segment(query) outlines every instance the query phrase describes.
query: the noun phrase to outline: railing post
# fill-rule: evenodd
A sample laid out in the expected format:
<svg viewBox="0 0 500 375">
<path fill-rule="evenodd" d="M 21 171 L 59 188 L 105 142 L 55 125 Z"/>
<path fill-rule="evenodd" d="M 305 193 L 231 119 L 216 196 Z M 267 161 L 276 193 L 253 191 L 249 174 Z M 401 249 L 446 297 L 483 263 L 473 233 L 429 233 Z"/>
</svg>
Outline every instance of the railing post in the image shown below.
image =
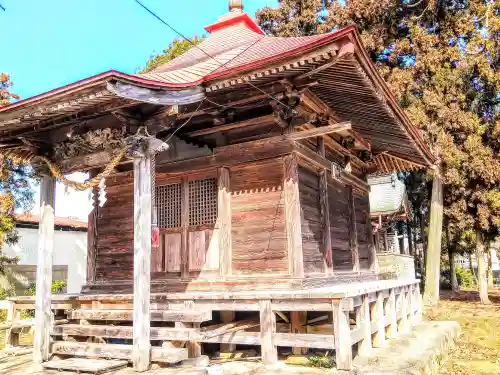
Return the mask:
<svg viewBox="0 0 500 375">
<path fill-rule="evenodd" d="M 408 299 L 406 294 L 407 292 L 407 287 L 405 286 L 404 285 L 401 289 L 400 301 L 401 309 L 401 318 L 399 322 L 398 330 L 402 333 L 407 333 L 409 329 L 408 324 Z"/>
<path fill-rule="evenodd" d="M 385 333 L 385 325 L 383 296 L 382 292 L 378 291 L 377 294 L 377 298 L 375 303 L 372 307 L 372 311 L 371 315 L 373 320 L 377 321 L 377 329 L 373 336 L 373 346 L 378 347 L 382 346 L 386 342 Z"/>
<path fill-rule="evenodd" d="M 358 326 L 362 328 L 363 334 L 363 339 L 359 342 L 358 347 L 358 353 L 361 355 L 366 356 L 370 355 L 372 349 L 371 334 L 371 324 L 370 315 L 369 302 L 368 295 L 362 295 L 362 305 L 359 310 L 359 314 L 360 322 Z M 358 319 L 356 321 L 358 324 Z"/>
<path fill-rule="evenodd" d="M 349 313 L 342 310 L 342 300 L 332 300 L 333 322 L 333 329 L 335 346 L 336 362 L 337 369 L 342 370 L 351 370 L 352 366 L 352 344 L 349 317 Z"/>
<path fill-rule="evenodd" d="M 419 324 L 422 320 L 423 299 L 420 291 L 420 285 L 421 284 L 417 283 L 415 288 L 417 308 L 416 307 L 415 320 L 416 324 Z"/>
<path fill-rule="evenodd" d="M 390 338 L 394 338 L 396 337 L 398 332 L 397 321 L 396 306 L 395 289 L 391 288 L 389 292 L 389 299 L 387 304 L 388 308 L 389 320 L 388 337 Z"/>
<path fill-rule="evenodd" d="M 408 298 L 409 318 L 409 323 L 410 327 L 414 327 L 417 325 L 415 317 L 415 310 L 416 306 L 415 299 L 414 290 L 414 286 L 415 285 L 411 284 L 408 287 Z"/>
</svg>

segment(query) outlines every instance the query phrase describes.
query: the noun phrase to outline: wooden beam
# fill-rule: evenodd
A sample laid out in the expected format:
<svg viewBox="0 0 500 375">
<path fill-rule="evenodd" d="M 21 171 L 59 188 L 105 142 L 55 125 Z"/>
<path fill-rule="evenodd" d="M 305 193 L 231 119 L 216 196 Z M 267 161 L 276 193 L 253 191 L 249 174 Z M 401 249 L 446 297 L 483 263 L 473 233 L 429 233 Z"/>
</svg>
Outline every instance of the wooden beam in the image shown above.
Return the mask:
<svg viewBox="0 0 500 375">
<path fill-rule="evenodd" d="M 218 185 L 218 222 L 219 234 L 220 270 L 222 279 L 224 280 L 231 276 L 232 270 L 232 244 L 231 225 L 232 221 L 230 179 L 229 168 L 219 168 Z"/>
<path fill-rule="evenodd" d="M 301 214 L 298 181 L 298 165 L 295 157 L 292 155 L 284 158 L 284 200 L 285 222 L 287 241 L 287 251 L 289 263 L 289 271 L 292 277 L 300 278 L 304 277 L 302 240 L 301 221 Z"/>
<path fill-rule="evenodd" d="M 234 321 L 237 314 L 233 311 L 221 311 L 220 314 L 221 321 L 224 323 L 229 323 Z M 220 349 L 221 352 L 227 352 L 231 353 L 235 351 L 236 349 L 236 345 L 234 344 L 221 344 Z"/>
<path fill-rule="evenodd" d="M 276 123 L 276 119 L 273 114 L 260 117 L 254 118 L 230 124 L 227 124 L 199 130 L 187 133 L 188 137 L 194 137 L 208 135 L 220 132 L 224 132 L 245 127 L 251 126 L 255 126 L 270 125 Z"/>
<path fill-rule="evenodd" d="M 358 238 L 356 220 L 356 210 L 353 191 L 352 187 L 348 187 L 348 204 L 349 226 L 350 244 L 350 248 L 352 256 L 353 266 L 353 272 L 359 272 L 360 270 L 359 249 L 358 244 Z"/>
<path fill-rule="evenodd" d="M 312 128 L 312 129 L 300 131 L 289 134 L 284 135 L 283 138 L 290 140 L 300 140 L 317 137 L 339 132 L 344 131 L 351 128 L 351 122 L 342 122 L 340 123 L 336 123 L 324 126 Z"/>
<path fill-rule="evenodd" d="M 377 292 L 376 302 L 372 306 L 371 311 L 372 323 L 375 323 L 376 328 L 374 333 L 372 337 L 373 341 L 372 343 L 373 347 L 380 347 L 384 345 L 386 341 L 385 332 L 385 320 L 383 304 L 384 298 L 382 292 Z"/>
<path fill-rule="evenodd" d="M 349 312 L 344 312 L 341 306 L 341 300 L 332 300 L 333 322 L 333 327 L 335 347 L 336 364 L 337 370 L 351 370 L 352 366 L 352 346 L 349 315 Z"/>
<path fill-rule="evenodd" d="M 276 316 L 272 310 L 270 300 L 259 300 L 260 308 L 260 331 L 261 351 L 262 361 L 264 365 L 273 365 L 277 363 L 278 359 L 277 348 L 273 341 L 273 336 L 276 332 Z"/>
<path fill-rule="evenodd" d="M 134 271 L 133 316 L 133 345 L 132 358 L 133 366 L 136 371 L 142 372 L 148 370 L 150 365 L 150 354 L 151 350 L 150 335 L 150 296 L 152 235 L 151 237 L 152 224 L 151 190 L 152 161 L 149 150 L 145 150 L 145 156 L 134 160 Z"/>
<path fill-rule="evenodd" d="M 54 241 L 54 232 L 55 218 L 54 214 L 55 202 L 55 187 L 56 181 L 54 177 L 43 177 L 41 181 L 40 194 L 40 220 L 38 234 L 38 250 L 36 280 L 35 325 L 35 332 L 33 353 L 35 362 L 40 363 L 49 360 L 50 331 L 52 314 L 51 309 L 52 287 L 52 272 Z"/>
<path fill-rule="evenodd" d="M 393 338 L 397 337 L 398 331 L 396 311 L 396 303 L 395 288 L 391 288 L 389 294 L 389 298 L 387 302 L 387 311 L 386 315 L 390 316 L 389 317 L 389 321 L 388 332 L 387 331 L 388 338 Z"/>
</svg>

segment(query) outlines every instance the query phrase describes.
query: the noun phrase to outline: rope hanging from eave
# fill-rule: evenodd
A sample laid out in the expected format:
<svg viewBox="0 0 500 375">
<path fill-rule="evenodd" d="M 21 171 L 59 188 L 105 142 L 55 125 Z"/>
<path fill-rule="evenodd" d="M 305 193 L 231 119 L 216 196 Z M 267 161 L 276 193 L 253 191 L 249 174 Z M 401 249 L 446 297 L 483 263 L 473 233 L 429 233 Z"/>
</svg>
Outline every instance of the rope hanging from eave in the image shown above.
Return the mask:
<svg viewBox="0 0 500 375">
<path fill-rule="evenodd" d="M 79 191 L 83 191 L 98 186 L 102 179 L 107 178 L 124 157 L 128 149 L 129 148 L 122 148 L 101 173 L 90 179 L 82 183 L 67 179 L 63 174 L 59 166 L 53 163 L 51 160 L 44 156 L 35 155 L 30 152 L 21 152 L 16 154 L 9 152 L 0 154 L 4 158 L 10 158 L 17 164 L 28 164 L 37 161 L 44 162 L 48 167 L 54 177 L 55 177 L 66 186 Z"/>
</svg>

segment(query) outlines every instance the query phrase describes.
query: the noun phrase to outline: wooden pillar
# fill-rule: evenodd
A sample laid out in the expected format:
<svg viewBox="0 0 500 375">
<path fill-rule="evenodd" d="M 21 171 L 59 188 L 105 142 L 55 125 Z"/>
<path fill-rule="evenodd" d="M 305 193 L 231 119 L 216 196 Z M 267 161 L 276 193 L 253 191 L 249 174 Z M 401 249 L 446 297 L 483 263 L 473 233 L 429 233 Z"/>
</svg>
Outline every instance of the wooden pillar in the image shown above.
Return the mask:
<svg viewBox="0 0 500 375">
<path fill-rule="evenodd" d="M 261 349 L 262 361 L 264 365 L 275 365 L 278 361 L 277 348 L 273 342 L 273 336 L 276 331 L 276 317 L 271 307 L 271 300 L 259 300 L 260 308 L 260 327 Z"/>
<path fill-rule="evenodd" d="M 372 335 L 373 341 L 373 346 L 378 347 L 382 346 L 386 342 L 385 333 L 385 322 L 383 302 L 384 301 L 382 292 L 377 292 L 377 298 L 375 303 L 373 304 L 371 314 L 372 320 L 376 320 L 377 331 Z"/>
<path fill-rule="evenodd" d="M 181 184 L 181 231 L 182 229 L 181 238 L 181 279 L 189 279 L 189 235 L 188 231 L 189 225 L 189 182 L 187 178 L 183 178 Z"/>
<path fill-rule="evenodd" d="M 370 309 L 368 295 L 362 295 L 362 305 L 360 309 L 360 322 L 359 326 L 360 326 L 363 332 L 363 339 L 359 342 L 358 346 L 358 350 L 359 354 L 365 356 L 369 356 L 371 352 L 372 348 L 371 333 L 371 328 Z"/>
<path fill-rule="evenodd" d="M 342 370 L 351 370 L 352 366 L 352 346 L 350 326 L 349 313 L 343 310 L 341 300 L 332 300 L 333 322 L 333 328 L 335 348 L 336 362 L 337 369 Z"/>
<path fill-rule="evenodd" d="M 331 237 L 330 213 L 329 206 L 328 193 L 327 170 L 320 171 L 320 203 L 322 226 L 322 251 L 324 258 L 324 265 L 326 274 L 333 274 L 333 259 Z"/>
<path fill-rule="evenodd" d="M 420 292 L 420 284 L 416 283 L 418 284 L 415 284 L 416 304 L 417 302 L 415 317 L 415 323 L 418 324 L 422 321 L 423 305 L 422 296 Z"/>
<path fill-rule="evenodd" d="M 235 320 L 235 311 L 221 311 L 220 314 L 221 321 L 224 323 L 228 323 L 236 321 Z M 220 347 L 220 351 L 222 352 L 231 353 L 235 351 L 236 351 L 236 345 L 234 344 L 221 344 Z"/>
<path fill-rule="evenodd" d="M 290 317 L 291 329 L 292 333 L 300 333 L 302 334 L 307 333 L 307 312 L 297 311 L 290 312 Z M 292 353 L 296 355 L 307 354 L 307 348 L 292 347 Z"/>
<path fill-rule="evenodd" d="M 220 260 L 220 270 L 222 279 L 226 279 L 231 276 L 232 270 L 232 244 L 231 225 L 232 219 L 231 202 L 230 179 L 229 169 L 225 168 L 219 168 L 218 193 L 218 217 Z"/>
<path fill-rule="evenodd" d="M 51 326 L 51 297 L 53 252 L 54 246 L 55 202 L 55 190 L 56 180 L 52 177 L 43 177 L 41 181 L 40 192 L 40 218 L 38 234 L 38 250 L 37 261 L 36 284 L 35 321 L 35 329 L 33 354 L 35 363 L 41 363 L 49 359 L 50 332 Z"/>
<path fill-rule="evenodd" d="M 196 358 L 202 355 L 202 346 L 200 342 L 196 341 L 190 341 L 187 343 L 188 353 L 188 357 L 191 358 Z M 194 310 L 195 306 L 194 301 L 185 301 L 184 306 L 186 310 Z M 187 327 L 199 329 L 201 324 L 199 323 L 180 323 L 185 325 L 185 327 Z"/>
<path fill-rule="evenodd" d="M 132 359 L 134 370 L 141 372 L 149 370 L 150 361 L 150 352 L 151 348 L 150 337 L 150 297 L 151 263 L 152 237 L 151 233 L 152 227 L 152 206 L 151 202 L 152 192 L 151 178 L 152 170 L 151 156 L 146 148 L 145 155 L 134 160 L 134 276 L 133 299 L 133 344 Z"/>
<path fill-rule="evenodd" d="M 377 229 L 377 232 L 375 234 L 375 248 L 377 253 L 380 252 L 381 252 L 380 245 L 380 233 Z"/>
<path fill-rule="evenodd" d="M 426 304 L 433 305 L 437 305 L 439 298 L 440 268 L 441 250 L 442 225 L 443 221 L 443 187 L 439 169 L 438 167 L 434 172 L 432 191 L 429 229 L 428 242 L 425 272 L 425 287 L 424 300 Z"/>
<path fill-rule="evenodd" d="M 391 288 L 389 292 L 389 299 L 387 305 L 388 309 L 387 307 L 389 318 L 389 325 L 387 335 L 389 338 L 393 338 L 397 337 L 398 329 L 397 319 L 396 304 L 395 289 Z"/>
<path fill-rule="evenodd" d="M 93 208 L 88 217 L 87 242 L 87 277 L 86 279 L 88 284 L 91 284 L 95 282 L 96 258 L 97 237 L 98 215 L 99 206 L 98 201 L 98 188 L 92 188 L 92 204 Z M 92 169 L 89 173 L 89 178 L 93 178 L 99 173 L 99 169 Z"/>
<path fill-rule="evenodd" d="M 389 250 L 389 248 L 387 236 L 387 233 L 386 230 L 383 234 L 384 244 L 385 252 L 388 252 Z"/>
<path fill-rule="evenodd" d="M 285 223 L 287 239 L 287 250 L 289 261 L 289 270 L 292 277 L 300 278 L 304 277 L 302 240 L 301 223 L 301 213 L 299 196 L 298 177 L 298 168 L 296 159 L 293 154 L 284 158 L 284 199 Z"/>
<path fill-rule="evenodd" d="M 360 269 L 359 253 L 358 242 L 358 238 L 356 220 L 356 213 L 354 196 L 353 189 L 350 185 L 348 188 L 348 200 L 349 220 L 349 224 L 350 246 L 351 251 L 353 266 L 353 271 L 358 272 Z"/>
<path fill-rule="evenodd" d="M 370 211 L 366 212 L 366 226 L 368 243 L 370 254 L 370 263 L 369 270 L 378 273 L 379 271 L 379 265 L 377 255 L 377 249 L 374 243 L 373 229 L 371 220 Z"/>
</svg>

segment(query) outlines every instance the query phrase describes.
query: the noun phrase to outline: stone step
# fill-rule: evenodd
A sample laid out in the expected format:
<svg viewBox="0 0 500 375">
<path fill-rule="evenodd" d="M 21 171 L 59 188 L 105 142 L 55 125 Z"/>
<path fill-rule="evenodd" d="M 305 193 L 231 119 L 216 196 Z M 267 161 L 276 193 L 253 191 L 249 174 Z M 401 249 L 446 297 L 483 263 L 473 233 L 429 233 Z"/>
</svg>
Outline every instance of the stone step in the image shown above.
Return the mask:
<svg viewBox="0 0 500 375">
<path fill-rule="evenodd" d="M 180 311 L 158 310 L 152 310 L 150 314 L 152 321 L 180 322 L 195 323 L 199 323 L 212 320 L 212 312 L 204 310 L 186 310 Z M 79 309 L 77 310 L 72 310 L 68 312 L 68 319 L 77 320 L 75 319 L 94 320 L 133 321 L 133 310 L 91 310 Z"/>
<path fill-rule="evenodd" d="M 56 341 L 51 344 L 51 353 L 54 354 L 78 357 L 83 357 L 115 359 L 131 361 L 133 345 L 111 344 L 101 344 L 78 342 Z M 172 364 L 180 362 L 188 358 L 188 351 L 184 348 L 173 348 L 151 347 L 151 362 L 157 362 L 168 363 Z"/>
<path fill-rule="evenodd" d="M 60 336 L 66 335 L 69 336 L 74 336 L 97 337 L 108 338 L 129 339 L 133 338 L 133 326 L 118 326 L 96 325 L 66 324 L 52 327 L 51 335 Z M 198 328 L 173 328 L 153 327 L 150 329 L 151 335 L 151 340 L 166 341 L 199 341 L 201 337 Z"/>
<path fill-rule="evenodd" d="M 122 360 L 102 360 L 98 359 L 76 358 L 69 358 L 62 360 L 51 360 L 42 364 L 43 368 L 50 370 L 63 371 L 70 371 L 80 373 L 102 374 L 111 371 L 115 371 L 126 367 L 129 362 Z"/>
</svg>

